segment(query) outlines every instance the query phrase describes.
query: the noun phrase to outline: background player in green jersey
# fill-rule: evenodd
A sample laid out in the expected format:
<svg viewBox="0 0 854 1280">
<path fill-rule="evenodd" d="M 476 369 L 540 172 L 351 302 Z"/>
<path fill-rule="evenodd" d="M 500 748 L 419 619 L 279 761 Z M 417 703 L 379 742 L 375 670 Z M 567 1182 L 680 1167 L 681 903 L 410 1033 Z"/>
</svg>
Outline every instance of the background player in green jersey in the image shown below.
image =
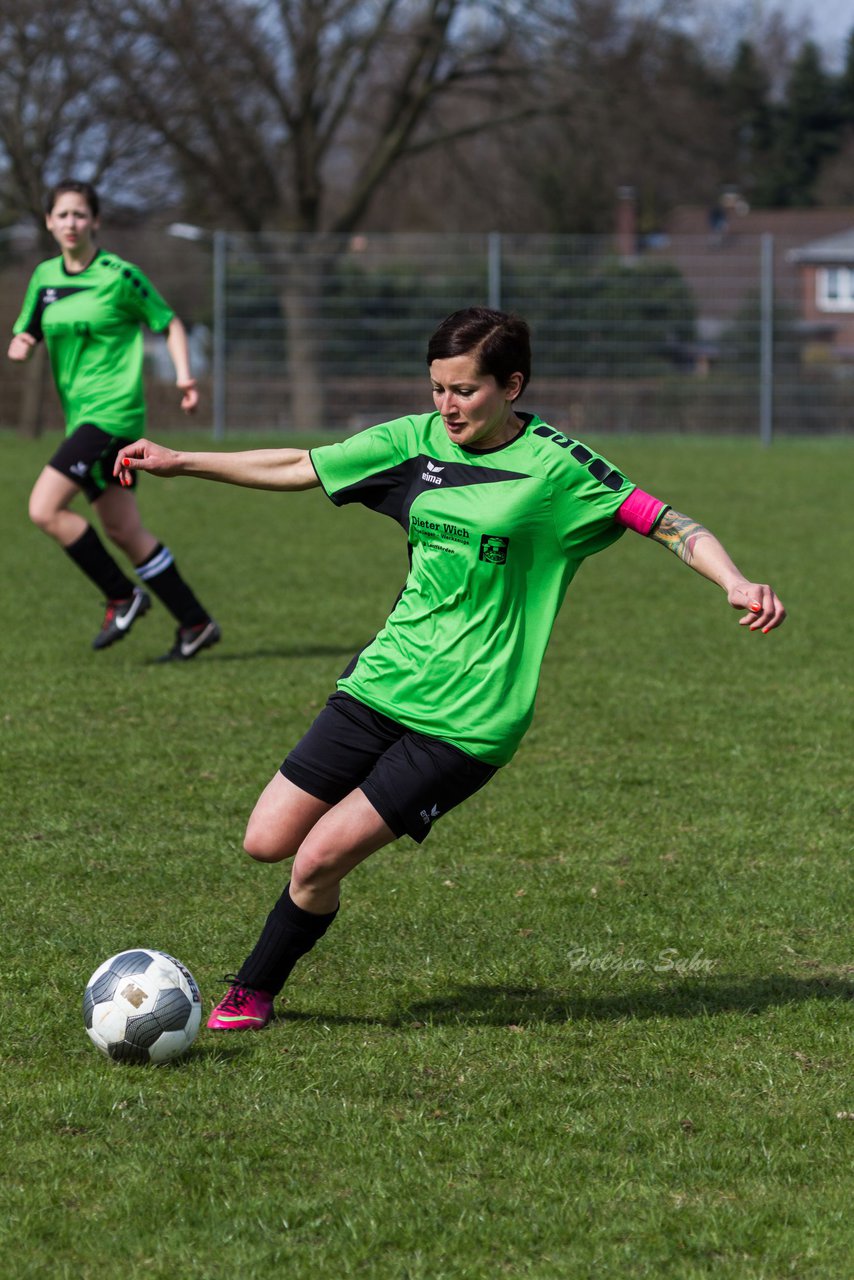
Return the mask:
<svg viewBox="0 0 854 1280">
<path fill-rule="evenodd" d="M 346 669 L 326 706 L 260 796 L 248 823 L 244 848 L 257 860 L 273 862 L 293 857 L 291 879 L 267 920 L 259 938 L 207 1025 L 216 1030 L 259 1028 L 269 1022 L 275 997 L 295 964 L 329 927 L 338 909 L 340 880 L 361 861 L 404 833 L 421 842 L 436 819 L 477 790 L 511 757 L 531 719 L 542 657 L 566 589 L 581 562 L 631 529 L 660 543 L 724 590 L 747 630 L 767 633 L 782 623 L 786 612 L 771 586 L 746 579 L 711 532 L 633 485 L 606 460 L 515 405 L 530 376 L 528 328 L 520 318 L 477 307 L 448 316 L 430 340 L 427 356 L 436 411 L 369 428 L 344 442 L 312 450 L 274 449 L 233 453 L 178 453 L 142 439 L 118 455 L 116 471 L 193 476 L 279 491 L 322 487 L 336 504 L 358 501 L 397 520 L 407 530 L 412 562 L 404 589 L 383 629 Z"/>
<path fill-rule="evenodd" d="M 199 396 L 191 373 L 185 327 L 138 268 L 96 247 L 99 207 L 97 192 L 89 184 L 69 179 L 58 184 L 48 195 L 46 223 L 62 254 L 39 265 L 31 279 L 7 354 L 14 361 L 26 361 L 43 338 L 66 419 L 66 438 L 39 476 L 29 500 L 31 521 L 56 540 L 106 597 L 106 613 L 92 647 L 100 650 L 123 638 L 150 606 L 150 596 L 126 575 L 85 517 L 69 507 L 82 490 L 97 513 L 106 536 L 127 556 L 140 579 L 157 595 L 179 623 L 168 659 L 187 660 L 219 640 L 221 631 L 178 572 L 170 550 L 143 526 L 133 493 L 115 482 L 113 465 L 118 448 L 144 431 L 145 411 L 142 376 L 143 347 L 141 325 L 165 334 L 185 412 L 194 412 Z"/>
</svg>

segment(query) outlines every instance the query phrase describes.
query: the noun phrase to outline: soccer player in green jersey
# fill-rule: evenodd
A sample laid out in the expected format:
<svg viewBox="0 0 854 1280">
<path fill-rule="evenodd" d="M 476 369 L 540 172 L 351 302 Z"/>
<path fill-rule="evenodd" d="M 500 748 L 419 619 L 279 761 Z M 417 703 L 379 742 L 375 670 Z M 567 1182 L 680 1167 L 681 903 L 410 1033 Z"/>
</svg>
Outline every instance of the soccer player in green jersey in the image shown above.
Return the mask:
<svg viewBox="0 0 854 1280">
<path fill-rule="evenodd" d="M 150 607 L 150 595 L 127 576 L 85 517 L 69 507 L 82 490 L 98 516 L 105 535 L 126 555 L 142 582 L 159 597 L 178 623 L 174 644 L 164 659 L 185 661 L 220 640 L 220 629 L 179 573 L 170 550 L 143 526 L 131 487 L 122 487 L 112 474 L 117 450 L 144 431 L 145 415 L 142 375 L 143 345 L 141 324 L 164 334 L 175 369 L 182 410 L 193 413 L 199 401 L 196 383 L 190 372 L 186 329 L 138 267 L 98 248 L 94 238 L 99 225 L 99 200 L 90 184 L 66 179 L 48 194 L 46 223 L 62 254 L 40 264 L 31 278 L 8 352 L 11 360 L 26 361 L 43 338 L 66 419 L 66 438 L 41 473 L 30 496 L 29 515 L 38 527 L 59 542 L 72 561 L 94 582 L 106 599 L 105 616 L 92 647 L 100 650 L 122 639 Z"/>
<path fill-rule="evenodd" d="M 178 453 L 142 439 L 118 455 L 116 472 L 194 476 L 272 490 L 305 490 L 321 485 L 336 506 L 357 501 L 398 521 L 407 532 L 412 565 L 404 587 L 382 631 L 347 667 L 324 709 L 263 791 L 248 822 L 245 850 L 260 862 L 293 859 L 290 881 L 268 917 L 260 936 L 207 1025 L 216 1030 L 263 1028 L 292 967 L 326 931 L 338 911 L 340 882 L 360 861 L 405 833 L 422 842 L 435 820 L 480 788 L 511 758 L 531 719 L 543 654 L 567 587 L 584 559 L 616 541 L 627 528 L 658 542 L 723 589 L 747 630 L 767 633 L 781 624 L 786 612 L 771 586 L 746 579 L 711 532 L 635 486 L 601 456 L 515 405 L 530 376 L 528 328 L 520 318 L 480 307 L 450 315 L 431 338 L 427 354 L 436 412 L 403 418 L 365 430 L 346 441 L 312 450 L 274 449 L 233 453 Z"/>
</svg>

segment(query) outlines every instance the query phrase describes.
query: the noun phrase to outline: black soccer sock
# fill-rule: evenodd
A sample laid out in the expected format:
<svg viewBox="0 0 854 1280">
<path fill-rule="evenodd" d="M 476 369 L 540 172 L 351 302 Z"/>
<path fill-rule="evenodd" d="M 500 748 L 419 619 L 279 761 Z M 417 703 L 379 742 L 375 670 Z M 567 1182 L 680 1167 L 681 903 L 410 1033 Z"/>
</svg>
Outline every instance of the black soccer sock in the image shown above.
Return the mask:
<svg viewBox="0 0 854 1280">
<path fill-rule="evenodd" d="M 334 920 L 338 910 L 322 915 L 311 913 L 297 906 L 291 899 L 288 884 L 269 915 L 256 945 L 239 970 L 236 978 L 241 984 L 276 995 L 282 988 L 298 960 L 309 951 L 325 933 Z"/>
<path fill-rule="evenodd" d="M 209 621 L 209 616 L 179 572 L 169 549 L 160 543 L 149 557 L 136 567 L 136 572 L 146 586 L 150 588 L 173 615 L 182 627 L 192 627 L 201 625 Z"/>
<path fill-rule="evenodd" d="M 108 600 L 123 600 L 133 596 L 134 584 L 125 574 L 103 545 L 96 531 L 91 525 L 87 525 L 86 531 L 73 543 L 64 547 L 66 554 L 94 583 Z"/>
</svg>

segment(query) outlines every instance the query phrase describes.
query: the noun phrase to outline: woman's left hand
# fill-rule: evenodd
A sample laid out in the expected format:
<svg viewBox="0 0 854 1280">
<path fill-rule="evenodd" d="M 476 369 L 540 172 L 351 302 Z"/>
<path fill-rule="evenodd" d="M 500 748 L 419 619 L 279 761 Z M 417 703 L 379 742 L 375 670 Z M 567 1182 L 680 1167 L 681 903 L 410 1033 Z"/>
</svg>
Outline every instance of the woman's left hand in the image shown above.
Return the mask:
<svg viewBox="0 0 854 1280">
<path fill-rule="evenodd" d="M 178 389 L 183 393 L 180 405 L 181 409 L 186 413 L 193 413 L 197 408 L 199 401 L 196 379 L 190 378 L 177 383 Z"/>
<path fill-rule="evenodd" d="M 728 599 L 731 606 L 736 609 L 748 608 L 749 612 L 739 620 L 741 626 L 747 626 L 749 630 L 761 630 L 764 634 L 782 624 L 786 616 L 786 610 L 774 591 L 768 584 L 760 584 L 743 582 L 730 587 L 728 591 Z"/>
</svg>

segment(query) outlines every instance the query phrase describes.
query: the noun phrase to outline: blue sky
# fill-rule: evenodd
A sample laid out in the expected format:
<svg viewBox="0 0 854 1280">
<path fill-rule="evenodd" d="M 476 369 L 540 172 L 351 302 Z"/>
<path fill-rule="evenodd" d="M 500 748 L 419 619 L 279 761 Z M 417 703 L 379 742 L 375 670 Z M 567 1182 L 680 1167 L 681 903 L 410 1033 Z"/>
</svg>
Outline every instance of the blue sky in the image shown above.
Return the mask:
<svg viewBox="0 0 854 1280">
<path fill-rule="evenodd" d="M 836 42 L 844 42 L 854 27 L 854 0 L 776 0 L 776 6 L 795 19 L 807 17 L 811 20 L 814 37 L 823 47 L 832 46 Z"/>
</svg>

